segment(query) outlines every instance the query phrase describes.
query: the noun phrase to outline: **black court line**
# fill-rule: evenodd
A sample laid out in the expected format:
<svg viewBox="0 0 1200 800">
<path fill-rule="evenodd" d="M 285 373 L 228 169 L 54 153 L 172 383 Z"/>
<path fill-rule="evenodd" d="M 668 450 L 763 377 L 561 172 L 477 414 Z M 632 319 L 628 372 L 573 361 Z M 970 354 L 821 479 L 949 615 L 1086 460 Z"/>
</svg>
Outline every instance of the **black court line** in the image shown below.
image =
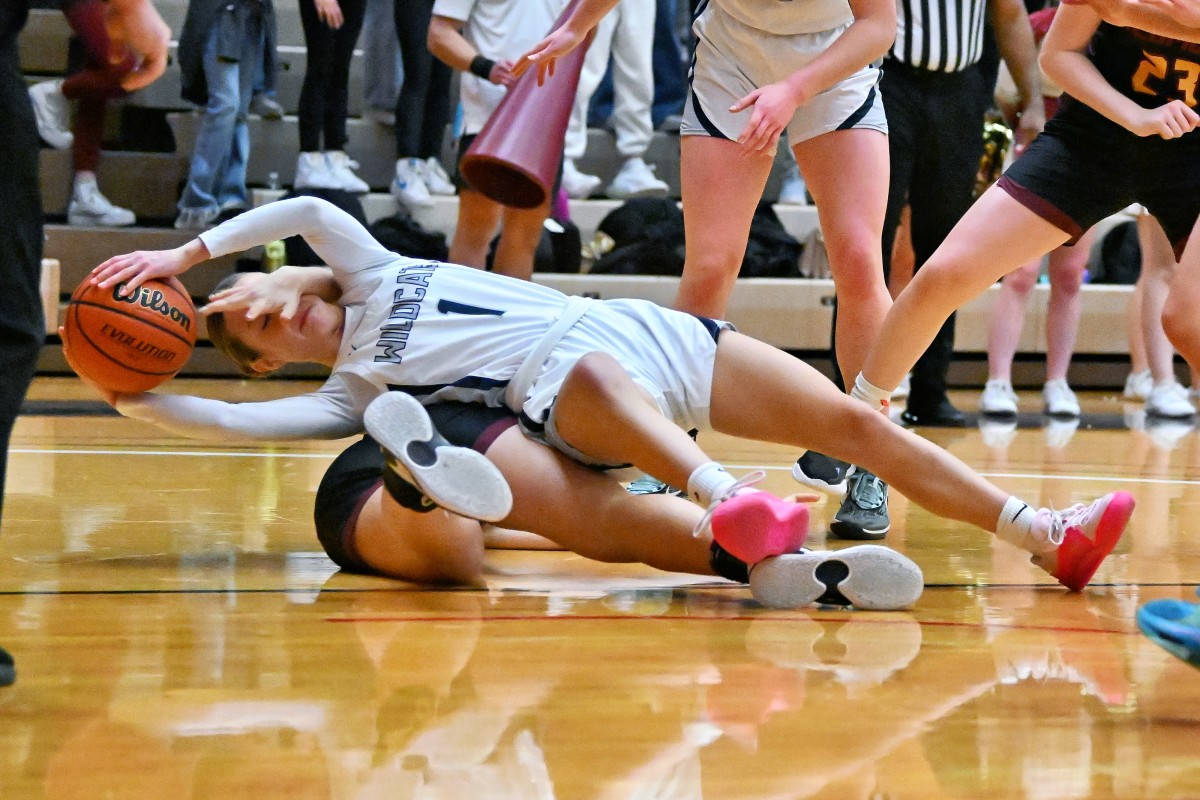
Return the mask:
<svg viewBox="0 0 1200 800">
<path fill-rule="evenodd" d="M 27 400 L 21 404 L 20 414 L 24 416 L 120 416 L 118 411 L 101 400 Z"/>
</svg>

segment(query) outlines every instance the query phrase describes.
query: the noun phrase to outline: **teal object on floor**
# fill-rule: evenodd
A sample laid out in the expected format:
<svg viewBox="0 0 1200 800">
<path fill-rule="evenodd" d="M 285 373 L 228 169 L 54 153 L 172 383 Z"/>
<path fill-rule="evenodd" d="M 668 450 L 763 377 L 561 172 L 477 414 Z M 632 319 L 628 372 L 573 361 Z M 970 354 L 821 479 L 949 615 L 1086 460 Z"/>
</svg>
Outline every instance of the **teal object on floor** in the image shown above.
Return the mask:
<svg viewBox="0 0 1200 800">
<path fill-rule="evenodd" d="M 1200 669 L 1200 604 L 1171 599 L 1150 601 L 1137 611 L 1137 625 L 1152 640 L 1174 655 Z"/>
</svg>

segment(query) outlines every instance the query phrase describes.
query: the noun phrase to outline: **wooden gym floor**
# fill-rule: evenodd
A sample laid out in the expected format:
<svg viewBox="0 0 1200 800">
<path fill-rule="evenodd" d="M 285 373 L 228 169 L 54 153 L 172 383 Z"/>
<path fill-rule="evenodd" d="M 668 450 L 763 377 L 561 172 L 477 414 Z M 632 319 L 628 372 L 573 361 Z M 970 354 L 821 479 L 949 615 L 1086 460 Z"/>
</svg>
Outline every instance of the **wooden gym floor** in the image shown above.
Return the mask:
<svg viewBox="0 0 1200 800">
<path fill-rule="evenodd" d="M 1096 393 L 1085 397 L 1085 420 L 1075 431 L 1028 414 L 1018 427 L 989 426 L 925 433 L 1003 486 L 1031 500 L 1060 507 L 1121 487 L 1135 493 L 1139 506 L 1126 539 L 1086 592 L 1072 596 L 1047 582 L 1016 550 L 894 498 L 888 544 L 907 553 L 923 567 L 928 588 L 913 612 L 762 611 L 741 587 L 633 566 L 604 566 L 564 553 L 493 552 L 486 590 L 438 590 L 336 573 L 318 549 L 311 523 L 312 492 L 341 442 L 261 447 L 210 446 L 178 439 L 113 415 L 72 413 L 87 396 L 69 379 L 41 379 L 14 434 L 0 560 L 0 642 L 18 657 L 19 682 L 0 692 L 0 798 L 208 800 L 446 798 L 725 800 L 729 798 L 1200 798 L 1200 675 L 1140 636 L 1132 621 L 1137 606 L 1155 597 L 1193 598 L 1200 575 L 1200 436 L 1188 426 L 1145 427 L 1135 407 Z M 791 451 L 710 437 L 701 442 L 737 470 L 765 467 L 770 489 L 791 492 Z M 308 385 L 176 382 L 173 389 L 238 399 L 299 391 Z M 833 506 L 821 506 L 813 546 L 843 547 L 823 534 Z M 960 406 L 974 409 L 976 395 L 960 393 Z"/>
</svg>

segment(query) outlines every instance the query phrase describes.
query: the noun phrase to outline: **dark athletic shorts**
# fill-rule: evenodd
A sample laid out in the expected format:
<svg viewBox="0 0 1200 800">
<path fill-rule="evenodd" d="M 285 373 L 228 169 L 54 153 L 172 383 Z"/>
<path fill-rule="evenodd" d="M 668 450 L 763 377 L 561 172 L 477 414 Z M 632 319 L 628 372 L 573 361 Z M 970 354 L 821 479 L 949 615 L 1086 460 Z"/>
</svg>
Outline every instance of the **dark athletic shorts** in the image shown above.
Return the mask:
<svg viewBox="0 0 1200 800">
<path fill-rule="evenodd" d="M 385 466 L 384 456 L 376 443 L 368 435 L 341 453 L 325 473 L 316 494 L 314 516 L 318 537 L 327 555 L 343 570 L 354 573 L 377 574 L 358 554 L 354 540 L 357 518 L 366 501 L 382 483 L 382 471 Z M 516 423 L 516 417 L 506 408 L 491 408 L 480 404 L 446 402 L 426 407 L 439 433 L 452 444 L 485 453 L 498 436 Z"/>
<path fill-rule="evenodd" d="M 1193 133 L 1173 141 L 1156 137 L 1139 137 L 1075 101 L 1067 100 L 1062 110 L 1033 141 L 1025 153 L 1006 170 L 997 185 L 1036 214 L 1070 234 L 1072 245 L 1090 226 L 1134 203 L 1141 203 L 1160 222 L 1179 256 L 1200 213 L 1200 135 Z"/>
</svg>

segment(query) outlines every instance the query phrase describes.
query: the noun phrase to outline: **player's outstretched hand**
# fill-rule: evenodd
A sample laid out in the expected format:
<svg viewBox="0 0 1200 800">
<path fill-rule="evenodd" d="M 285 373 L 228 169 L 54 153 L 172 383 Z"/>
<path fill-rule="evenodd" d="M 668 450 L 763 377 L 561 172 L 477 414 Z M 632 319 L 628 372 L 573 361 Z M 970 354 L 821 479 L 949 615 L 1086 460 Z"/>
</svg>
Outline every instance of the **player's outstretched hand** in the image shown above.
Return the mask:
<svg viewBox="0 0 1200 800">
<path fill-rule="evenodd" d="M 553 76 L 556 59 L 569 53 L 583 41 L 587 31 L 581 32 L 565 26 L 556 29 L 517 60 L 511 70 L 514 77 L 518 78 L 531 66 L 536 65 L 538 69 L 538 86 L 543 85 L 546 79 Z"/>
<path fill-rule="evenodd" d="M 93 269 L 88 279 L 92 283 L 102 288 L 107 288 L 119 283 L 125 284 L 120 290 L 122 296 L 131 295 L 136 288 L 149 279 L 168 277 L 182 273 L 192 266 L 195 262 L 188 258 L 183 247 L 169 250 L 138 251 L 110 258 Z"/>
<path fill-rule="evenodd" d="M 100 386 L 78 368 L 72 357 L 64 327 L 59 326 L 58 334 L 62 343 L 64 357 L 68 364 L 84 384 L 96 391 L 109 405 L 115 407 L 118 399 L 119 394 Z"/>
<path fill-rule="evenodd" d="M 236 285 L 210 295 L 208 304 L 199 310 L 202 315 L 232 312 L 245 309 L 245 320 L 253 320 L 263 314 L 278 312 L 283 319 L 291 319 L 298 309 L 303 287 L 290 278 L 289 268 L 285 267 L 273 273 L 247 273 L 239 278 Z"/>
</svg>

